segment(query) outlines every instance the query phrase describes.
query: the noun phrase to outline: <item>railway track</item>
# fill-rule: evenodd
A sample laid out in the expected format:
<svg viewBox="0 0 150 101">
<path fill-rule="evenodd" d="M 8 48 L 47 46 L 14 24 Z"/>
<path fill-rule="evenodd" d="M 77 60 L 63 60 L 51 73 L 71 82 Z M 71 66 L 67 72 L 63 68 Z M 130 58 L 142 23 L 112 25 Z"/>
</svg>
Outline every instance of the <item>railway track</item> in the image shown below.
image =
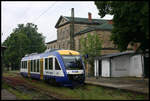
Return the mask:
<svg viewBox="0 0 150 101">
<path fill-rule="evenodd" d="M 34 85 L 26 80 L 29 78 L 26 78 L 22 79 L 24 78 L 19 75 L 21 74 L 16 74 L 18 75 L 13 77 L 11 76 L 5 76 L 3 77 L 3 81 L 7 83 L 8 85 L 14 89 L 25 93 L 30 94 L 33 92 L 37 92 L 46 96 L 50 99 L 55 100 L 60 100 L 59 96 L 58 98 L 59 95 L 53 94 L 53 92 L 46 90 Z M 36 82 L 36 80 L 33 80 L 33 82 Z"/>
<path fill-rule="evenodd" d="M 47 99 L 58 100 L 63 100 L 70 99 L 68 100 L 73 99 L 79 99 L 77 98 L 71 97 L 62 95 L 62 94 L 57 93 L 52 90 L 48 89 L 43 89 L 45 88 L 38 85 L 33 84 L 36 83 L 41 83 L 41 80 L 32 79 L 30 78 L 26 78 L 21 76 L 20 73 L 16 72 L 14 72 L 14 75 L 11 75 L 3 76 L 2 80 L 3 78 L 3 82 L 4 81 L 11 87 L 16 90 L 27 93 L 28 94 L 32 94 L 32 92 L 36 92 L 40 93 L 39 92 L 43 95 L 47 96 L 49 98 Z M 44 82 L 45 84 L 45 85 L 49 83 Z M 51 84 L 50 86 L 52 86 Z"/>
</svg>

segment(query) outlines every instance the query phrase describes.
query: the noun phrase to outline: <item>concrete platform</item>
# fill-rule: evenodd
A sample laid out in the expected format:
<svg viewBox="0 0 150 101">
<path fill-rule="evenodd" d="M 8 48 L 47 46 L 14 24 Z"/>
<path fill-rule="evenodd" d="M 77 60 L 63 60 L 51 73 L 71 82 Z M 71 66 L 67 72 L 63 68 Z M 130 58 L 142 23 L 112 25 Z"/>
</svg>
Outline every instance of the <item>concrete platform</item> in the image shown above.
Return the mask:
<svg viewBox="0 0 150 101">
<path fill-rule="evenodd" d="M 102 86 L 111 88 L 122 89 L 128 91 L 129 91 L 145 94 L 149 94 L 149 79 L 137 78 L 136 77 L 134 78 L 129 77 L 127 78 L 119 77 L 121 78 L 117 77 L 119 78 L 106 78 L 98 77 L 100 78 L 92 77 L 86 77 L 85 83 L 88 84 L 90 84 Z"/>
</svg>

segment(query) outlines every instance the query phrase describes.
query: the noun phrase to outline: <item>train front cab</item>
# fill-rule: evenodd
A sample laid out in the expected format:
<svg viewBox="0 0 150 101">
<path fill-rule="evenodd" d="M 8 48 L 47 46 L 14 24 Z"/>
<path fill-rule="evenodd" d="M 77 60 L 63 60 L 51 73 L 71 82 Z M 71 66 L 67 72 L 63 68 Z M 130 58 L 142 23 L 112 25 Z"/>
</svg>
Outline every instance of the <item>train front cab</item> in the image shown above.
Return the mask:
<svg viewBox="0 0 150 101">
<path fill-rule="evenodd" d="M 58 51 L 61 57 L 63 65 L 62 63 L 61 67 L 62 65 L 62 69 L 64 65 L 64 70 L 65 70 L 64 74 L 66 75 L 67 79 L 67 81 L 62 84 L 65 86 L 74 86 L 82 84 L 84 84 L 85 76 L 85 68 L 81 57 L 79 53 L 75 51 L 67 50 L 62 50 Z"/>
</svg>

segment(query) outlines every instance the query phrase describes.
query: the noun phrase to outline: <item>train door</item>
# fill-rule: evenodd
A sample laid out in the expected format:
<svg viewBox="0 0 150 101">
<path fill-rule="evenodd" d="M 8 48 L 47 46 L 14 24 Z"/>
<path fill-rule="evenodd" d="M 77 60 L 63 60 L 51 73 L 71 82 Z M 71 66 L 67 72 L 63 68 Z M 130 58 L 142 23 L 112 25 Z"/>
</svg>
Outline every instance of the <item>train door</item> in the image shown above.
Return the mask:
<svg viewBox="0 0 150 101">
<path fill-rule="evenodd" d="M 54 75 L 57 76 L 63 76 L 64 75 L 62 70 L 60 66 L 60 64 L 57 59 L 56 57 L 53 58 L 54 62 L 53 61 L 54 65 L 54 70 L 53 68 L 54 72 Z"/>
<path fill-rule="evenodd" d="M 44 80 L 43 79 L 43 59 L 40 59 L 40 79 Z"/>
<path fill-rule="evenodd" d="M 30 77 L 31 67 L 31 60 L 28 60 L 28 77 Z"/>
</svg>

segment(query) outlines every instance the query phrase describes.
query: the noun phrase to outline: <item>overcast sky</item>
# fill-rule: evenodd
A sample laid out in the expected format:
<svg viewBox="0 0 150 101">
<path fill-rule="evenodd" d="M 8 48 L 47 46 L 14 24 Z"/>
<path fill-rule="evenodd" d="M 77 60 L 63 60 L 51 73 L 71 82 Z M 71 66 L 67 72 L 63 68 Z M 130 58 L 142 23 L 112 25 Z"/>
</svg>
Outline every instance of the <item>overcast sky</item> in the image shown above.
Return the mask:
<svg viewBox="0 0 150 101">
<path fill-rule="evenodd" d="M 52 41 L 57 39 L 57 35 L 55 25 L 61 15 L 66 16 L 71 16 L 71 8 L 74 8 L 74 15 L 75 17 L 79 17 L 88 18 L 88 12 L 91 12 L 92 14 L 92 18 L 95 19 L 101 19 L 98 13 L 97 7 L 95 6 L 94 1 L 89 1 L 83 2 L 85 1 L 80 2 L 74 1 L 48 1 L 50 2 L 46 1 L 45 2 L 39 1 L 40 2 L 35 1 L 29 2 L 31 1 L 19 1 L 21 2 L 15 1 L 11 2 L 7 1 L 3 1 L 2 3 L 1 1 L 1 22 L 1 30 L 3 34 L 1 38 L 1 42 L 3 42 L 10 34 L 13 30 L 13 29 L 17 27 L 18 24 L 25 24 L 29 22 L 32 23 L 36 24 L 38 28 L 38 32 L 43 34 L 44 37 L 45 35 L 45 42 L 47 42 Z M 112 16 L 108 15 L 103 18 L 104 19 L 112 19 Z"/>
</svg>

